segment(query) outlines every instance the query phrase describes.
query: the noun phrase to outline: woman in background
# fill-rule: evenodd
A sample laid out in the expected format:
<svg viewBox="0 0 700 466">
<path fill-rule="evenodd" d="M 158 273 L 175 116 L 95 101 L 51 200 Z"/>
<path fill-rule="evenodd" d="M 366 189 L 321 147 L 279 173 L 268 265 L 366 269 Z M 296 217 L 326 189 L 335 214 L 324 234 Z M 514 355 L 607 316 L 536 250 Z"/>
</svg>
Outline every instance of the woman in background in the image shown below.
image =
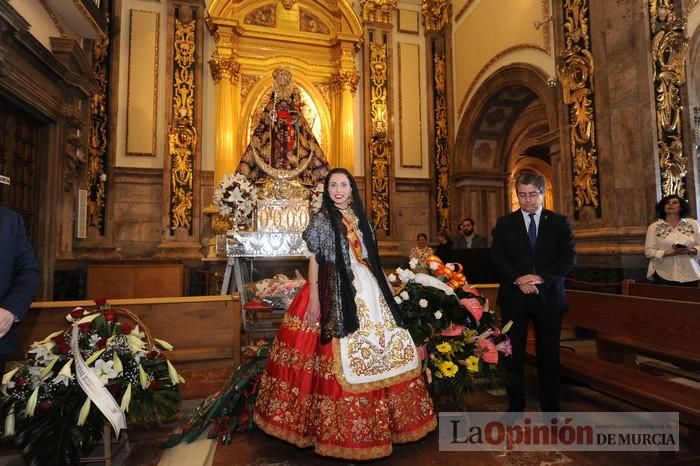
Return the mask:
<svg viewBox="0 0 700 466">
<path fill-rule="evenodd" d="M 418 440 L 436 428 L 436 419 L 430 396 L 426 390 L 416 349 L 408 331 L 404 329 L 389 285 L 381 268 L 375 237 L 365 216 L 357 187 L 353 178 L 346 169 L 332 169 L 326 178 L 321 210 L 312 217 L 303 237 L 310 252 L 308 280 L 289 307 L 271 349 L 267 364 L 260 381 L 254 416 L 255 422 L 263 431 L 301 447 L 314 447 L 317 454 L 352 460 L 368 460 L 390 455 L 393 444 Z"/>
<path fill-rule="evenodd" d="M 656 207 L 656 214 L 659 219 L 648 227 L 645 244 L 645 254 L 649 259 L 647 278 L 653 282 L 659 284 L 683 286 L 697 286 L 700 280 L 700 265 L 698 261 L 698 248 L 700 244 L 700 228 L 697 221 L 688 217 L 690 211 L 687 201 L 674 194 L 663 197 Z"/>
<path fill-rule="evenodd" d="M 428 236 L 424 233 L 418 233 L 416 240 L 416 246 L 411 249 L 409 256 L 410 259 L 414 259 L 420 263 L 424 264 L 427 258 L 428 257 L 433 254 L 433 250 L 428 244 Z"/>
</svg>

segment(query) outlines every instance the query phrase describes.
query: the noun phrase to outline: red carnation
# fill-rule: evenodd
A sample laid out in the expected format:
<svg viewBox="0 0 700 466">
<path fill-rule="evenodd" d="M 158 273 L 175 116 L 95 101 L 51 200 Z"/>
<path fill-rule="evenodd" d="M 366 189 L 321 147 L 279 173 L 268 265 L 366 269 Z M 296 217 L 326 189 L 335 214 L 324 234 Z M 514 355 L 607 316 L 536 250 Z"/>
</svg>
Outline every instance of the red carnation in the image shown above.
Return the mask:
<svg viewBox="0 0 700 466">
<path fill-rule="evenodd" d="M 42 410 L 47 410 L 51 405 L 49 401 L 42 401 L 44 402 L 39 403 L 38 407 Z"/>
<path fill-rule="evenodd" d="M 156 380 L 152 380 L 149 385 L 149 389 L 154 389 L 154 390 L 159 388 L 161 384 L 160 381 Z"/>
<path fill-rule="evenodd" d="M 100 338 L 96 343 L 96 345 L 98 349 L 102 349 L 105 348 L 106 344 L 106 340 L 104 338 Z"/>
<path fill-rule="evenodd" d="M 77 307 L 72 311 L 70 312 L 70 316 L 74 319 L 79 319 L 83 317 L 84 313 L 84 309 L 81 307 Z"/>
<path fill-rule="evenodd" d="M 60 344 L 65 344 L 65 340 L 63 336 L 63 333 L 52 338 L 52 341 L 58 346 L 62 345 Z"/>
<path fill-rule="evenodd" d="M 19 377 L 15 379 L 15 386 L 17 387 L 21 387 L 27 384 L 27 379 L 23 377 Z"/>
<path fill-rule="evenodd" d="M 107 297 L 105 296 L 99 296 L 94 299 L 95 304 L 100 307 L 105 305 L 107 300 Z"/>
<path fill-rule="evenodd" d="M 57 345 L 57 347 L 60 353 L 63 354 L 68 354 L 70 351 L 70 347 L 67 343 L 63 342 L 62 343 Z"/>
<path fill-rule="evenodd" d="M 105 312 L 104 310 L 104 317 L 106 321 L 111 321 L 115 320 L 116 316 L 116 314 L 114 311 L 110 310 L 106 310 Z"/>
<path fill-rule="evenodd" d="M 121 331 L 124 335 L 128 335 L 133 329 L 132 325 L 128 323 L 125 322 L 121 324 Z"/>
<path fill-rule="evenodd" d="M 147 359 L 152 360 L 156 359 L 159 355 L 159 352 L 155 350 L 152 350 L 147 353 Z"/>
</svg>

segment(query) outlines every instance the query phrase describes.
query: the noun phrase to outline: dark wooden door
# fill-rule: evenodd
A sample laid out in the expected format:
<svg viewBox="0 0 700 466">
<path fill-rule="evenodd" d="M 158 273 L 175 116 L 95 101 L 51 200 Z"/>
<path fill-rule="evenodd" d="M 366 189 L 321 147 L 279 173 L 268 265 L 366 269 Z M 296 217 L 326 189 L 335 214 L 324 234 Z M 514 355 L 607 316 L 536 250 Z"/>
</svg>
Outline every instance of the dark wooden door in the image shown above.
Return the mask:
<svg viewBox="0 0 700 466">
<path fill-rule="evenodd" d="M 28 236 L 32 240 L 36 225 L 36 204 L 38 196 L 37 175 L 39 139 L 41 123 L 23 112 L 7 101 L 0 98 L 0 174 L 11 178 L 11 185 L 0 185 L 0 205 L 10 208 L 20 213 L 24 218 Z"/>
</svg>

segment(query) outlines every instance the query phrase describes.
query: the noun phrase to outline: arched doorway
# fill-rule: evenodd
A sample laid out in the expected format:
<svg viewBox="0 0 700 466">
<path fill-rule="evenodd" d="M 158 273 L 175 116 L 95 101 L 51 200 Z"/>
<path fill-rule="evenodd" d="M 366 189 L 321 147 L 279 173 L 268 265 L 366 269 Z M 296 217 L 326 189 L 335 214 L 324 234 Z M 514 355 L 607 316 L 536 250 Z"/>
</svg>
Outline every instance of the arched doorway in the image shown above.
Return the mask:
<svg viewBox="0 0 700 466">
<path fill-rule="evenodd" d="M 467 216 L 475 219 L 478 233 L 489 235 L 498 217 L 518 207 L 514 193 L 514 178 L 520 170 L 532 170 L 544 175 L 549 189 L 544 203 L 548 208 L 556 208 L 560 201 L 556 195 L 561 177 L 558 118 L 556 102 L 556 90 L 546 85 L 547 76 L 540 70 L 526 64 L 514 64 L 500 69 L 486 80 L 476 91 L 459 124 L 452 163 L 451 192 L 453 224 Z"/>
</svg>

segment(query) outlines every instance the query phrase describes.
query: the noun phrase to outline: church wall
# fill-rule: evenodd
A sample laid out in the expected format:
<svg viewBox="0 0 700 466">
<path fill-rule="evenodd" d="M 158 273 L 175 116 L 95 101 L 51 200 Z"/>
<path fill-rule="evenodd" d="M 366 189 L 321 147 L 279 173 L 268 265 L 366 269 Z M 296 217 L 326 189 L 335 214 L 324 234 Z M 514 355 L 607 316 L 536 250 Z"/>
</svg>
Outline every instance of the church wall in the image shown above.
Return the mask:
<svg viewBox="0 0 700 466">
<path fill-rule="evenodd" d="M 115 147 L 115 166 L 124 167 L 162 169 L 167 143 L 165 136 L 167 129 L 166 115 L 167 57 L 167 31 L 168 25 L 167 2 L 155 2 L 144 0 L 122 0 L 122 7 L 116 19 L 119 23 L 119 36 L 114 38 L 118 42 L 119 58 L 119 70 L 116 88 L 112 88 L 113 95 L 117 98 L 116 128 Z M 132 51 L 137 52 L 140 45 L 138 41 L 146 37 L 157 37 L 157 44 L 142 43 L 144 48 L 155 49 L 157 55 L 138 63 L 130 56 L 130 43 L 133 39 Z M 137 114 L 133 121 L 140 124 L 127 124 L 129 99 L 135 105 L 143 105 L 150 109 L 155 106 L 153 119 L 139 119 Z M 131 148 L 127 143 L 127 137 L 134 142 L 155 139 L 155 152 L 150 155 L 131 155 L 127 153 Z M 131 26 L 132 10 L 141 19 L 139 31 L 132 31 Z M 151 71 L 157 73 L 155 82 L 138 75 L 141 70 L 150 76 Z M 143 147 L 142 143 L 135 146 L 139 149 Z"/>
</svg>

